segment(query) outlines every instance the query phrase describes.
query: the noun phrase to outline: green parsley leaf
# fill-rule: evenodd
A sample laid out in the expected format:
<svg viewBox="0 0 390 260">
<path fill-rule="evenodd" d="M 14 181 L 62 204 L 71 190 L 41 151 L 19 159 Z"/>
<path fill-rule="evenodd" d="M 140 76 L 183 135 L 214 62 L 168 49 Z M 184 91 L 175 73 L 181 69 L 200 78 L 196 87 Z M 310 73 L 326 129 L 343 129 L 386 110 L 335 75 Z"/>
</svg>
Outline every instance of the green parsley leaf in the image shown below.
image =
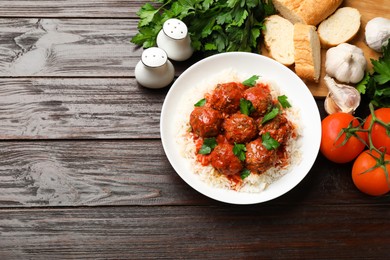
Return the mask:
<svg viewBox="0 0 390 260">
<path fill-rule="evenodd" d="M 216 18 L 217 24 L 221 25 L 225 23 L 230 23 L 232 21 L 232 17 L 231 13 L 223 13 L 219 14 Z"/>
<path fill-rule="evenodd" d="M 211 137 L 213 138 L 205 138 L 203 142 L 203 144 L 200 150 L 199 149 L 199 154 L 201 154 L 205 155 L 210 154 L 213 149 L 217 146 L 217 142 L 215 137 Z"/>
<path fill-rule="evenodd" d="M 229 8 L 233 8 L 240 2 L 242 1 L 240 0 L 227 0 L 227 4 Z"/>
<path fill-rule="evenodd" d="M 206 103 L 206 99 L 204 98 L 198 101 L 198 102 L 193 105 L 196 107 L 201 107 L 205 105 Z"/>
<path fill-rule="evenodd" d="M 236 9 L 233 9 L 233 21 L 231 25 L 231 26 L 235 26 L 239 27 L 243 25 L 249 14 L 247 10 L 238 8 L 234 8 Z"/>
<path fill-rule="evenodd" d="M 374 75 L 375 80 L 378 84 L 382 85 L 390 81 L 390 56 L 387 60 L 383 59 L 379 61 L 372 60 L 373 67 L 375 72 L 379 74 L 378 75 Z"/>
<path fill-rule="evenodd" d="M 253 45 L 257 44 L 257 40 L 261 34 L 262 28 L 258 27 L 254 28 L 252 28 L 250 32 L 251 32 L 250 36 L 250 40 L 252 40 L 248 42 L 252 45 Z"/>
<path fill-rule="evenodd" d="M 215 23 L 215 20 L 209 20 L 208 22 L 203 25 L 203 29 L 201 34 L 202 38 L 205 38 L 211 34 L 212 34 Z"/>
<path fill-rule="evenodd" d="M 250 174 L 251 173 L 250 170 L 246 169 L 242 170 L 241 174 L 241 178 L 242 180 L 248 177 Z"/>
<path fill-rule="evenodd" d="M 236 155 L 241 161 L 244 161 L 246 157 L 245 152 L 246 152 L 246 148 L 245 144 L 236 144 L 236 142 L 233 148 L 233 152 L 235 156 Z"/>
<path fill-rule="evenodd" d="M 370 59 L 374 70 L 372 73 L 367 73 L 363 79 L 357 84 L 357 88 L 359 92 L 366 95 L 371 103 L 372 103 L 377 107 L 390 107 L 390 40 L 389 38 L 387 46 L 383 47 L 383 52 L 381 57 L 377 60 Z"/>
<path fill-rule="evenodd" d="M 131 41 L 136 44 L 144 46 L 142 47 L 144 48 L 149 48 L 155 46 L 156 38 L 156 34 L 155 29 L 158 27 L 154 28 L 144 27 L 142 28 L 140 28 L 138 34 L 137 34 L 133 37 Z"/>
<path fill-rule="evenodd" d="M 246 7 L 252 8 L 256 7 L 258 4 L 258 0 L 244 0 L 246 1 L 241 1 L 243 2 L 248 6 Z"/>
<path fill-rule="evenodd" d="M 264 6 L 264 7 L 265 14 L 266 16 L 271 15 L 276 13 L 276 10 L 272 2 L 272 0 L 268 0 L 270 1 L 265 2 L 263 6 Z"/>
<path fill-rule="evenodd" d="M 277 116 L 279 112 L 280 111 L 278 107 L 273 107 L 272 110 L 267 113 L 263 118 L 261 122 L 261 124 L 265 124 L 267 122 L 271 120 Z"/>
<path fill-rule="evenodd" d="M 262 143 L 267 150 L 277 149 L 280 145 L 275 139 L 271 137 L 269 132 L 266 132 L 266 133 L 262 135 Z"/>
<path fill-rule="evenodd" d="M 219 48 L 213 43 L 206 43 L 204 46 L 205 50 L 209 51 L 216 50 Z"/>
<path fill-rule="evenodd" d="M 278 96 L 278 100 L 280 104 L 281 104 L 283 108 L 287 108 L 291 107 L 291 105 L 288 101 L 288 97 L 285 95 L 281 95 L 283 96 Z"/>
<path fill-rule="evenodd" d="M 251 101 L 247 100 L 243 98 L 241 98 L 240 101 L 240 111 L 241 113 L 249 116 L 255 109 Z"/>
<path fill-rule="evenodd" d="M 178 18 L 180 20 L 189 15 L 195 10 L 195 2 L 193 1 L 184 1 L 180 0 L 178 1 L 174 1 L 172 4 L 171 8 L 167 13 L 169 14 L 169 18 L 174 17 Z"/>
<path fill-rule="evenodd" d="M 366 72 L 364 78 L 356 85 L 356 89 L 360 92 L 358 93 L 365 94 L 366 92 L 367 84 L 369 83 L 370 77 L 370 76 L 369 72 Z"/>
<path fill-rule="evenodd" d="M 375 92 L 376 98 L 377 98 L 376 101 L 380 101 L 380 105 L 381 103 L 383 107 L 383 104 L 389 104 L 385 107 L 390 107 L 390 86 L 386 88 L 377 89 Z"/>
<path fill-rule="evenodd" d="M 138 26 L 141 27 L 142 27 L 146 26 L 150 24 L 154 18 L 157 13 L 158 15 L 158 9 L 157 9 L 149 3 L 145 3 L 137 13 L 138 16 L 139 14 L 140 20 Z"/>
<path fill-rule="evenodd" d="M 243 85 L 251 87 L 255 86 L 256 82 L 259 78 L 259 76 L 258 75 L 254 75 L 242 82 Z"/>
<path fill-rule="evenodd" d="M 203 1 L 202 5 L 204 9 L 209 9 L 211 5 L 214 1 L 215 0 L 207 0 Z"/>
</svg>

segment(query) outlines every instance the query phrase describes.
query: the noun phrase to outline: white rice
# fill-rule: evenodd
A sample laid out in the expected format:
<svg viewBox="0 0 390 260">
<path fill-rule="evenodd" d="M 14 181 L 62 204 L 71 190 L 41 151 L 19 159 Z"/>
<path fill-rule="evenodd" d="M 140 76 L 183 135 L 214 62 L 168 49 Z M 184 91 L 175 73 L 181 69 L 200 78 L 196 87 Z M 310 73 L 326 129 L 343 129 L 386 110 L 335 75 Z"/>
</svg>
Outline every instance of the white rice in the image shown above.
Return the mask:
<svg viewBox="0 0 390 260">
<path fill-rule="evenodd" d="M 213 187 L 252 193 L 263 191 L 272 183 L 290 171 L 291 167 L 300 163 L 301 159 L 301 154 L 300 149 L 301 144 L 300 140 L 302 130 L 300 124 L 299 112 L 290 99 L 289 101 L 292 107 L 284 110 L 289 121 L 294 125 L 296 133 L 296 138 L 292 138 L 287 142 L 286 151 L 289 153 L 287 166 L 283 168 L 279 167 L 274 167 L 261 174 L 256 174 L 252 173 L 246 178 L 242 182 L 240 186 L 228 179 L 225 175 L 221 174 L 211 166 L 204 166 L 199 163 L 196 158 L 196 147 L 190 132 L 190 126 L 189 121 L 190 115 L 194 108 L 194 104 L 204 97 L 205 93 L 209 93 L 215 88 L 218 83 L 235 82 L 241 82 L 252 76 L 240 74 L 232 70 L 226 70 L 212 78 L 205 80 L 191 90 L 187 97 L 182 100 L 179 113 L 178 122 L 177 142 L 181 148 L 180 154 L 189 161 L 195 175 L 196 173 L 202 181 Z M 261 77 L 256 81 L 267 84 L 270 88 L 273 99 L 283 94 L 275 83 Z"/>
</svg>

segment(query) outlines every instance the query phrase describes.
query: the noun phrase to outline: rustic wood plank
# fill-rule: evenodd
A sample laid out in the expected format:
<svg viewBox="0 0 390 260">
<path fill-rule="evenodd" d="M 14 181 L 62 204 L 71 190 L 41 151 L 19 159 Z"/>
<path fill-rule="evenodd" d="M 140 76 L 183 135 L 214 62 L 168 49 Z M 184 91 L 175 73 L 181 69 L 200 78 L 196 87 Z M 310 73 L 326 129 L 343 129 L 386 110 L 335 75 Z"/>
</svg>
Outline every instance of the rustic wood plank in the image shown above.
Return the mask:
<svg viewBox="0 0 390 260">
<path fill-rule="evenodd" d="M 60 256 L 64 259 L 157 259 L 246 259 L 250 258 L 261 259 L 313 259 L 314 255 L 316 259 L 386 259 L 388 255 L 388 240 L 390 236 L 389 211 L 388 205 L 369 207 L 357 205 L 333 206 L 307 206 L 303 207 L 287 205 L 283 207 L 275 207 L 263 205 L 246 207 L 233 206 L 199 207 L 117 207 L 38 210 L 1 210 L 0 215 L 0 255 L 4 259 L 24 259 L 39 258 L 52 259 Z"/>
<path fill-rule="evenodd" d="M 94 78 L 77 79 L 69 78 L 37 78 L 19 79 L 1 79 L 0 84 L 0 139 L 61 139 L 84 138 L 160 138 L 159 124 L 161 108 L 168 88 L 159 90 L 151 90 L 138 85 L 134 78 L 125 79 L 115 78 L 104 79 Z"/>
<path fill-rule="evenodd" d="M 120 205 L 203 205 L 216 203 L 195 191 L 180 179 L 167 160 L 160 140 L 115 140 L 111 141 L 28 141 L 10 142 L 4 141 L 0 143 L 0 207 L 81 206 Z M 306 178 L 295 188 L 284 196 L 267 203 L 271 205 L 333 205 L 364 204 L 369 205 L 390 203 L 390 197 L 372 198 L 361 193 L 354 186 L 351 179 L 351 164 L 333 164 L 320 155 Z"/>
<path fill-rule="evenodd" d="M 114 17 L 121 18 L 132 18 L 137 17 L 136 13 L 143 4 L 150 1 L 124 0 L 85 0 L 81 1 L 77 0 L 68 0 L 64 1 L 52 0 L 2 0 L 0 7 L 0 17 L 77 17 L 81 18 L 90 17 L 101 18 L 105 17 L 114 18 Z"/>
<path fill-rule="evenodd" d="M 130 42 L 131 38 L 137 33 L 137 20 L 131 19 L 42 19 L 32 18 L 30 19 L 0 19 L 0 77 L 122 77 L 134 77 L 134 70 L 136 65 L 140 60 L 143 49 Z M 174 62 L 177 76 L 195 62 L 201 58 L 196 55 L 185 62 Z"/>
<path fill-rule="evenodd" d="M 142 49 L 129 42 L 137 29 L 137 21 L 128 19 L 33 19 L 0 19 L 0 77 L 29 76 L 84 77 L 127 77 L 134 76 L 134 68 L 140 58 Z"/>
<path fill-rule="evenodd" d="M 179 204 L 194 200 L 202 201 L 201 196 L 191 189 L 176 175 L 165 156 L 160 141 L 122 141 L 78 142 L 80 141 L 64 142 L 18 142 L 12 143 L 2 142 L 0 150 L 0 206 L 11 207 L 51 206 L 110 205 L 154 205 Z"/>
</svg>

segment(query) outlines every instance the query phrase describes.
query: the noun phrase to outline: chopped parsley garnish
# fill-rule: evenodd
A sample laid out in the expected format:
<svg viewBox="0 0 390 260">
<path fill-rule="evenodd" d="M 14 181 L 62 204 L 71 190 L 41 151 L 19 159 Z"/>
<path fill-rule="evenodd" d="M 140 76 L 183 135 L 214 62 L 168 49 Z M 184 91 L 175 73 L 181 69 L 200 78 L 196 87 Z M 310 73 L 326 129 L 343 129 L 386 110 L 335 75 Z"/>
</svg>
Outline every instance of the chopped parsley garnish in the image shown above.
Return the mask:
<svg viewBox="0 0 390 260">
<path fill-rule="evenodd" d="M 233 152 L 235 156 L 236 155 L 241 161 L 244 161 L 246 157 L 245 153 L 246 151 L 246 149 L 245 144 L 236 144 L 236 142 L 233 148 Z"/>
<path fill-rule="evenodd" d="M 273 119 L 278 115 L 279 111 L 280 111 L 278 107 L 273 107 L 263 118 L 261 122 L 261 124 L 264 124 L 269 121 Z"/>
<path fill-rule="evenodd" d="M 291 107 L 291 105 L 288 101 L 288 99 L 286 95 L 281 95 L 283 96 L 278 96 L 278 100 L 280 104 L 281 104 L 283 108 L 287 108 Z"/>
<path fill-rule="evenodd" d="M 203 142 L 203 144 L 200 150 L 199 149 L 199 154 L 201 154 L 205 155 L 210 154 L 213 149 L 217 146 L 217 142 L 215 137 L 211 137 L 213 138 L 205 138 Z"/>
<path fill-rule="evenodd" d="M 196 107 L 201 107 L 205 105 L 206 103 L 206 99 L 204 98 L 198 101 L 198 102 L 193 105 Z"/>
<path fill-rule="evenodd" d="M 244 169 L 241 173 L 241 178 L 242 180 L 246 178 L 250 175 L 250 170 L 246 169 Z"/>
<path fill-rule="evenodd" d="M 271 137 L 269 132 L 268 132 L 262 135 L 262 143 L 267 150 L 277 149 L 280 145 L 275 139 Z"/>
<path fill-rule="evenodd" d="M 258 75 L 254 75 L 252 76 L 246 80 L 241 83 L 246 86 L 251 87 L 255 86 L 256 82 L 259 78 L 259 76 Z"/>
<path fill-rule="evenodd" d="M 247 100 L 243 98 L 241 98 L 240 101 L 240 111 L 241 113 L 249 116 L 255 109 L 251 101 Z"/>
</svg>

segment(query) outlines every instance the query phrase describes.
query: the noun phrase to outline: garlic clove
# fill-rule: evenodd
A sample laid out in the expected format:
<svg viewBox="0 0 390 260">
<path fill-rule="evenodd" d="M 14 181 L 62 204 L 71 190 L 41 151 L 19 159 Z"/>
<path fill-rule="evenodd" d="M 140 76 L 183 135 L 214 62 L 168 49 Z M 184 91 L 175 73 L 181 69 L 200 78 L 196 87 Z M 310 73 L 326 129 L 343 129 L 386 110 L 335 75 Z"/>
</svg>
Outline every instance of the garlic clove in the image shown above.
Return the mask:
<svg viewBox="0 0 390 260">
<path fill-rule="evenodd" d="M 352 114 L 360 104 L 361 98 L 360 93 L 353 87 L 348 85 L 336 83 L 332 78 L 327 75 L 324 78 L 326 86 L 328 87 L 329 92 L 325 100 L 324 104 L 326 112 L 330 114 L 337 112 L 341 112 L 348 113 Z"/>
<path fill-rule="evenodd" d="M 324 104 L 325 110 L 328 114 L 332 114 L 338 112 L 342 111 L 341 110 L 333 100 L 330 96 L 330 92 L 329 92 L 325 99 Z"/>
<path fill-rule="evenodd" d="M 356 46 L 348 43 L 343 43 L 335 47 L 328 49 L 326 53 L 325 68 L 327 74 L 332 77 L 336 78 L 339 82 L 350 83 L 358 83 L 364 77 L 365 71 L 367 65 L 363 50 Z"/>
<path fill-rule="evenodd" d="M 390 19 L 385 18 L 381 17 L 376 17 L 367 22 L 367 24 L 365 28 L 365 39 L 368 46 L 374 50 L 378 52 L 382 52 L 382 47 L 386 45 L 390 36 Z"/>
</svg>

